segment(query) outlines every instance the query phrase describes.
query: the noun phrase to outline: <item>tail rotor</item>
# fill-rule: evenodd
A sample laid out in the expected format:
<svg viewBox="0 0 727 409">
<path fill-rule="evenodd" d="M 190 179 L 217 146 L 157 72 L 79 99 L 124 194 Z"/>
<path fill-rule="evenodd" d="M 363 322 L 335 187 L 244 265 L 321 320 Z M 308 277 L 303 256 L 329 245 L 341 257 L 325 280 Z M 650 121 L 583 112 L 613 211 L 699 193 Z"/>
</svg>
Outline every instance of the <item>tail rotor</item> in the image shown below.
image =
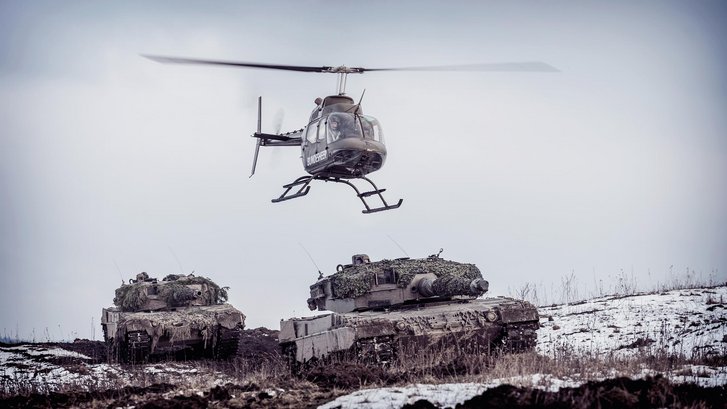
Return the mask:
<svg viewBox="0 0 727 409">
<path fill-rule="evenodd" d="M 254 175 L 260 147 L 263 142 L 263 138 L 257 138 L 252 167 L 250 178 Z M 261 95 L 258 99 L 258 112 L 257 129 L 256 134 L 261 134 L 261 127 L 262 115 L 261 111 L 262 99 Z"/>
</svg>

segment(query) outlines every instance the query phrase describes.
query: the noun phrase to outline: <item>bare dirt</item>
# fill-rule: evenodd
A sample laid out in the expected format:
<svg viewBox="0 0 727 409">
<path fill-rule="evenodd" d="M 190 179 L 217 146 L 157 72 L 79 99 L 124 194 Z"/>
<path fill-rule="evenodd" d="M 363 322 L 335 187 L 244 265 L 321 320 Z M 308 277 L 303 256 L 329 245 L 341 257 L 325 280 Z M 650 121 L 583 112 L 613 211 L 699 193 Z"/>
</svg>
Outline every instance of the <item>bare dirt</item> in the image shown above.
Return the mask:
<svg viewBox="0 0 727 409">
<path fill-rule="evenodd" d="M 674 385 L 662 377 L 655 377 L 642 380 L 634 380 L 627 378 L 619 378 L 587 383 L 577 388 L 562 388 L 556 392 L 502 385 L 484 392 L 460 404 L 456 405 L 456 409 L 493 408 L 590 408 L 613 409 L 622 408 L 626 409 L 637 408 L 727 408 L 727 390 L 723 387 L 704 388 L 691 384 Z M 436 408 L 430 401 L 420 400 L 403 408 L 413 409 Z"/>
<path fill-rule="evenodd" d="M 215 387 L 201 393 L 174 395 L 176 386 L 167 384 L 157 384 L 145 388 L 131 387 L 107 391 L 37 394 L 0 399 L 0 407 L 11 408 L 126 407 L 147 408 L 313 408 L 330 401 L 341 394 L 341 389 L 311 385 L 307 388 L 287 389 L 283 392 L 265 390 L 254 384 L 237 385 L 231 384 Z M 675 385 L 660 377 L 637 380 L 620 378 L 588 383 L 576 388 L 562 388 L 556 392 L 504 385 L 491 389 L 456 406 L 457 409 L 490 407 L 505 408 L 625 408 L 727 408 L 727 390 L 723 387 L 704 388 L 691 384 Z M 438 408 L 429 401 L 420 400 L 403 408 Z"/>
</svg>

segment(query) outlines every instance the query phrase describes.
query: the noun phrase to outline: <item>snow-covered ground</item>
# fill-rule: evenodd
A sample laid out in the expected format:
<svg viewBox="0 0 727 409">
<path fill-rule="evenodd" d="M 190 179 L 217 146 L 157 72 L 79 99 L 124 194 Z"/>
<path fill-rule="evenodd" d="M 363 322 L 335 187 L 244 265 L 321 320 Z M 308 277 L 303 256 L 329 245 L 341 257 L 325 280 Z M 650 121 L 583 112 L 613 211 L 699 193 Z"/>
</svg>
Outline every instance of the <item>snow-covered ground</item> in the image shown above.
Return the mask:
<svg viewBox="0 0 727 409">
<path fill-rule="evenodd" d="M 686 357 L 727 356 L 727 286 L 714 288 L 668 291 L 664 293 L 600 298 L 572 304 L 538 308 L 541 319 L 536 352 L 556 359 L 564 354 L 603 357 L 624 358 L 638 354 L 680 354 Z M 375 409 L 398 408 L 424 398 L 439 407 L 452 407 L 482 393 L 487 389 L 503 384 L 532 387 L 545 390 L 554 391 L 562 387 L 576 387 L 589 380 L 600 380 L 609 377 L 627 376 L 635 379 L 660 374 L 675 383 L 691 382 L 703 386 L 716 386 L 727 385 L 727 366 L 712 367 L 701 365 L 683 365 L 664 374 L 648 368 L 637 368 L 631 373 L 613 371 L 609 373 L 574 374 L 558 377 L 547 374 L 537 374 L 489 381 L 485 383 L 431 384 L 361 390 L 338 398 L 320 407 L 325 409 L 366 408 Z"/>
<path fill-rule="evenodd" d="M 696 357 L 714 355 L 725 355 L 727 351 L 727 286 L 707 289 L 674 290 L 656 294 L 639 295 L 623 297 L 605 297 L 574 304 L 540 308 L 541 328 L 538 332 L 537 352 L 554 358 L 560 352 L 603 355 L 610 354 L 626 356 L 644 352 L 678 354 L 688 357 Z"/>
<path fill-rule="evenodd" d="M 713 288 L 668 291 L 662 293 L 593 299 L 586 302 L 540 308 L 541 320 L 536 351 L 541 355 L 558 360 L 565 357 L 584 356 L 615 360 L 636 356 L 680 355 L 685 358 L 715 356 L 727 357 L 727 286 Z M 31 344 L 0 347 L 0 393 L 42 392 L 118 388 L 129 385 L 145 386 L 161 382 L 185 386 L 190 389 L 235 383 L 235 379 L 203 363 L 164 363 L 127 367 L 102 363 L 94 364 L 88 356 L 54 347 Z M 597 380 L 622 376 L 642 378 L 659 374 L 674 382 L 689 382 L 704 386 L 727 386 L 727 366 L 683 365 L 671 368 L 666 374 L 642 365 L 626 369 L 608 369 L 595 373 L 569 373 L 557 376 L 547 373 L 532 374 L 509 378 L 491 379 L 481 383 L 428 384 L 361 390 L 338 398 L 322 406 L 326 408 L 395 408 L 424 398 L 440 407 L 452 407 L 490 388 L 503 384 L 532 387 L 552 391 L 565 387 L 576 387 L 588 380 Z"/>
<path fill-rule="evenodd" d="M 0 393 L 67 391 L 79 391 L 113 389 L 130 385 L 147 386 L 156 383 L 166 383 L 190 386 L 197 385 L 209 387 L 223 384 L 234 381 L 230 376 L 195 362 L 185 363 L 163 363 L 126 367 L 106 363 L 92 364 L 91 358 L 82 354 L 58 348 L 50 348 L 39 345 L 28 344 L 8 347 L 0 347 Z"/>
</svg>

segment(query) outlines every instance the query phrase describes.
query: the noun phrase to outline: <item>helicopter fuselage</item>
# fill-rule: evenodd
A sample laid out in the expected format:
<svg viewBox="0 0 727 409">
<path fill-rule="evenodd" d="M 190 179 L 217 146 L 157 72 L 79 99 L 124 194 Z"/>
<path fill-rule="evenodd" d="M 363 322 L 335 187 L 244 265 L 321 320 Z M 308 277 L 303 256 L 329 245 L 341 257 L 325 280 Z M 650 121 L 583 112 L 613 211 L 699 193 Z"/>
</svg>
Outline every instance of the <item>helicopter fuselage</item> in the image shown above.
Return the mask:
<svg viewBox="0 0 727 409">
<path fill-rule="evenodd" d="M 386 153 L 381 126 L 374 117 L 363 115 L 360 105 L 354 103 L 353 99 L 342 94 L 324 98 L 317 106 L 303 132 L 301 144 L 303 166 L 310 175 L 338 178 L 358 178 L 382 168 L 386 158 Z"/>
</svg>

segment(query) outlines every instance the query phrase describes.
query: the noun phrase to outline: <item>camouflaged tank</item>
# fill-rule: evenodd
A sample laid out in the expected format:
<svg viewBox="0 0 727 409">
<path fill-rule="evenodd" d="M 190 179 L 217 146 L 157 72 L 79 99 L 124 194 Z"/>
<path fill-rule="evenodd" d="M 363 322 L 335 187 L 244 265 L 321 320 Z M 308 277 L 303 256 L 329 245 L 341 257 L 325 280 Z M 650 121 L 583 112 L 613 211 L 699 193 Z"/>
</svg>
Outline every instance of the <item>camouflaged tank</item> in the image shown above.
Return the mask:
<svg viewBox="0 0 727 409">
<path fill-rule="evenodd" d="M 357 359 L 365 362 L 388 363 L 398 357 L 450 346 L 473 353 L 490 353 L 495 351 L 514 352 L 530 350 L 535 346 L 539 319 L 536 307 L 525 301 L 504 297 L 480 298 L 488 289 L 488 283 L 475 265 L 445 260 L 436 255 L 423 259 L 404 258 L 371 262 L 367 255 L 353 255 L 352 264 L 338 266 L 335 274 L 320 278 L 310 289 L 308 305 L 311 310 L 333 311 L 329 314 L 281 321 L 279 341 L 284 354 L 293 368 L 318 359 L 334 356 Z"/>
<path fill-rule="evenodd" d="M 101 322 L 111 361 L 132 363 L 145 361 L 153 355 L 196 357 L 209 357 L 221 359 L 236 355 L 245 317 L 241 312 L 227 303 L 227 288 L 222 288 L 207 278 L 190 275 L 169 275 L 160 281 L 141 273 L 116 290 L 113 308 L 103 308 Z"/>
</svg>

